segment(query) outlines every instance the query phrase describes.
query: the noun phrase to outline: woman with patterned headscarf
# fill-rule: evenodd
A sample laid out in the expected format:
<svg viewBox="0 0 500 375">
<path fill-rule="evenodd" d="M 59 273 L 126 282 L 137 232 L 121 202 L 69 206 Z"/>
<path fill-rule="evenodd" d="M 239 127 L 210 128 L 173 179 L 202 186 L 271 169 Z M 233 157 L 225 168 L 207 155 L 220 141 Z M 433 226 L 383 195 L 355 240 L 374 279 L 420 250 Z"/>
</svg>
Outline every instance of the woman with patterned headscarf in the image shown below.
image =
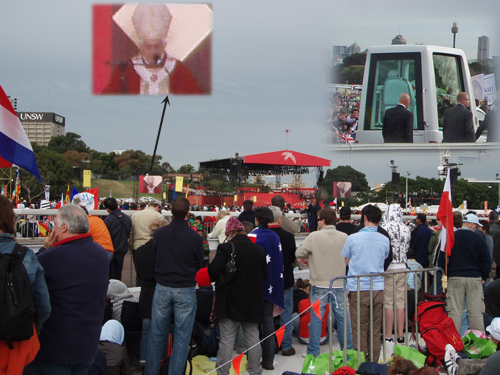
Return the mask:
<svg viewBox="0 0 500 375">
<path fill-rule="evenodd" d="M 231 363 L 233 347 L 237 330 L 237 324 L 240 323 L 244 333 L 246 348 L 254 347 L 248 351 L 248 373 L 260 373 L 261 345 L 253 346 L 259 342 L 258 324 L 263 322 L 264 299 L 263 292 L 263 284 L 268 276 L 265 250 L 251 241 L 247 235 L 243 226 L 235 217 L 230 217 L 227 222 L 225 233 L 227 237 L 227 242 L 219 245 L 214 259 L 208 267 L 208 273 L 212 282 L 217 282 L 230 258 L 234 246 L 236 273 L 232 280 L 223 287 L 218 287 L 216 283 L 215 302 L 220 331 L 220 340 L 216 366 L 227 364 L 218 370 L 218 374 L 229 374 Z"/>
</svg>

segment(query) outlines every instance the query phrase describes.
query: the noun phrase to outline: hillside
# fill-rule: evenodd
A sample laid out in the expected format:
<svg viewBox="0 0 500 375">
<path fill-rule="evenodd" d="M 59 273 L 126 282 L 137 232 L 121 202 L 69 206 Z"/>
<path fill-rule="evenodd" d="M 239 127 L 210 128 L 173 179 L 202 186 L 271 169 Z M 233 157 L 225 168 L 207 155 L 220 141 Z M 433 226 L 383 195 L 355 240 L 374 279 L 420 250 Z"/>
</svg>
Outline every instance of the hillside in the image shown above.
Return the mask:
<svg viewBox="0 0 500 375">
<path fill-rule="evenodd" d="M 103 179 L 92 179 L 92 188 L 99 187 L 99 197 L 107 197 L 111 196 L 115 198 L 132 198 L 133 196 L 134 181 L 107 180 Z M 163 199 L 162 198 L 162 194 L 145 194 L 139 193 L 139 198 L 144 196 L 148 196 L 153 197 L 159 200 Z"/>
</svg>

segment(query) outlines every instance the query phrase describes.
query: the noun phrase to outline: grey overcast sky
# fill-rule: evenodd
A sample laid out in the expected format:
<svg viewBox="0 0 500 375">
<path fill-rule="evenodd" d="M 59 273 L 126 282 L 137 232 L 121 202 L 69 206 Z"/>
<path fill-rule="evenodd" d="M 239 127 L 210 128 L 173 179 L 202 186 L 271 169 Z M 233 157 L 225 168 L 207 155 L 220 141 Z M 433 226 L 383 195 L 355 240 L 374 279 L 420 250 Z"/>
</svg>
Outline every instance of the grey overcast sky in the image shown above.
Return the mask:
<svg viewBox="0 0 500 375">
<path fill-rule="evenodd" d="M 487 34 L 491 39 L 491 52 L 498 55 L 498 30 L 493 16 L 499 14 L 500 2 L 478 3 L 462 0 L 399 2 L 384 0 L 351 2 L 332 0 L 287 1 L 283 0 L 213 0 L 212 69 L 212 95 L 203 97 L 171 96 L 157 153 L 175 168 L 187 163 L 197 166 L 200 161 L 229 157 L 237 152 L 242 155 L 286 149 L 286 129 L 288 129 L 288 149 L 332 159 L 332 167 L 348 164 L 348 160 L 336 156 L 324 146 L 325 80 L 332 45 L 350 45 L 356 40 L 363 50 L 372 45 L 390 44 L 392 38 L 400 32 L 410 44 L 420 43 L 452 46 L 451 25 L 458 22 L 457 47 L 464 49 L 469 59 L 476 58 L 477 38 Z M 152 155 L 162 111 L 162 97 L 104 97 L 91 95 L 92 1 L 20 0 L 3 2 L 0 14 L 1 44 L 0 83 L 8 95 L 18 99 L 18 111 L 54 112 L 66 117 L 66 132 L 79 133 L 88 146 L 99 151 L 108 152 L 119 149 L 139 149 Z M 370 183 L 387 181 L 389 176 L 384 169 L 383 176 L 367 163 L 358 163 L 352 166 L 368 175 Z M 419 174 L 428 177 L 436 177 L 436 164 Z"/>
</svg>

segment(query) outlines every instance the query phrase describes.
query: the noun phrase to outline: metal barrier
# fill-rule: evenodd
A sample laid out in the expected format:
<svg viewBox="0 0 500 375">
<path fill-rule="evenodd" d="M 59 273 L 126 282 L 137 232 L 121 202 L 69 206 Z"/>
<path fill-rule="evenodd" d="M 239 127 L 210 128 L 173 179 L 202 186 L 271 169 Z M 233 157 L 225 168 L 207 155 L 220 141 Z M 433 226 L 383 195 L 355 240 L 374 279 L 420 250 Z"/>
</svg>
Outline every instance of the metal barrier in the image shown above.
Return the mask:
<svg viewBox="0 0 500 375">
<path fill-rule="evenodd" d="M 16 216 L 16 230 L 18 239 L 24 239 L 22 244 L 31 248 L 36 252 L 38 248 L 42 247 L 44 238 L 38 236 L 38 220 L 50 226 L 53 219 L 57 214 L 58 209 L 14 209 Z M 125 258 L 123 276 L 127 275 L 129 278 L 127 283 L 125 276 L 122 281 L 129 287 L 136 286 L 135 268 L 133 261 L 133 254 L 130 250 L 125 256 L 130 258 L 130 262 Z M 216 250 L 219 243 L 218 239 L 209 239 L 208 241 L 211 254 L 210 259 L 213 259 Z M 308 232 L 296 233 L 296 246 L 299 247 L 307 236 Z M 207 211 L 190 211 L 196 216 L 216 216 L 217 212 Z M 103 218 L 109 214 L 104 210 L 90 210 L 89 214 Z M 216 222 L 204 223 L 208 233 L 212 230 Z M 168 219 L 172 216 L 170 211 L 162 210 L 162 215 Z M 302 218 L 305 214 L 285 214 L 289 217 L 296 218 Z M 122 212 L 130 216 L 139 211 L 132 210 L 123 210 Z M 230 212 L 231 216 L 238 216 L 240 212 Z M 126 268 L 129 263 L 130 271 Z"/>
<path fill-rule="evenodd" d="M 37 227 L 37 221 L 46 221 L 49 216 L 56 217 L 58 210 L 56 209 L 14 209 L 16 216 L 16 229 L 19 228 L 20 237 L 21 236 L 25 238 L 36 237 L 28 235 L 34 231 L 38 232 Z M 208 217 L 206 216 L 213 217 L 217 215 L 217 212 L 211 211 L 190 211 L 194 216 Z M 102 218 L 109 215 L 106 210 L 89 210 L 90 215 L 98 216 Z M 301 222 L 296 233 L 307 233 L 309 232 L 307 220 L 305 222 Z M 204 222 L 204 224 L 207 234 L 211 232 L 215 226 L 217 222 Z M 302 214 L 286 213 L 287 217 L 300 220 L 305 218 L 307 214 Z M 134 210 L 123 210 L 122 213 L 131 216 L 138 211 Z M 172 217 L 171 212 L 163 209 L 161 212 L 164 217 Z M 230 212 L 230 216 L 239 216 L 240 212 Z M 24 224 L 30 219 L 30 225 Z M 30 227 L 31 224 L 32 230 Z"/>
<path fill-rule="evenodd" d="M 370 301 L 373 302 L 373 277 L 378 276 L 392 276 L 394 295 L 396 291 L 396 276 L 404 273 L 404 279 L 405 291 L 404 295 L 405 303 L 405 345 L 408 346 L 408 316 L 407 312 L 408 302 L 408 274 L 415 273 L 415 286 L 417 282 L 418 273 L 422 273 L 424 281 L 421 285 L 424 291 L 428 291 L 428 276 L 430 272 L 438 273 L 439 271 L 443 276 L 444 272 L 441 268 L 431 268 L 433 269 L 403 270 L 398 270 L 388 271 L 381 273 L 375 273 L 337 277 L 330 281 L 329 291 L 333 296 L 332 287 L 334 281 L 340 279 L 344 280 L 344 291 L 343 295 L 344 301 L 344 364 L 347 363 L 347 311 L 348 299 L 347 280 L 355 278 L 357 279 L 357 340 L 357 345 L 358 365 L 361 357 L 360 332 L 360 283 L 362 277 L 370 277 Z M 370 303 L 370 359 L 373 360 L 373 348 L 374 342 L 378 343 L 379 332 L 374 337 L 373 326 L 373 303 Z M 382 331 L 384 336 L 383 345 L 383 358 L 386 359 L 385 330 L 386 326 L 385 319 L 385 297 L 384 299 L 382 313 Z M 397 307 L 395 295 L 393 298 L 394 320 L 394 331 L 397 337 Z M 333 349 L 332 336 L 330 333 L 329 338 L 329 357 L 330 373 L 332 373 L 332 355 Z M 330 308 L 328 328 L 331 332 L 333 321 L 333 308 Z M 418 343 L 420 339 L 417 320 L 415 318 L 415 326 L 416 342 Z M 415 305 L 415 315 L 417 310 L 419 290 L 415 290 L 414 307 Z M 434 294 L 436 294 L 437 288 L 436 282 L 434 285 Z"/>
</svg>

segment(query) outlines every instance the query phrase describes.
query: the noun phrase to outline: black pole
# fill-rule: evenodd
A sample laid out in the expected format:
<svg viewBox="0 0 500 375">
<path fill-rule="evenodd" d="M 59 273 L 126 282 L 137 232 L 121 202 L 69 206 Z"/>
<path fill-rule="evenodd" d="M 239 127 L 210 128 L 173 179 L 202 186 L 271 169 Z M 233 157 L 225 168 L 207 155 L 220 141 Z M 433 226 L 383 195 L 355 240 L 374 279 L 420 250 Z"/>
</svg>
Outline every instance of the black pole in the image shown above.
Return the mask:
<svg viewBox="0 0 500 375">
<path fill-rule="evenodd" d="M 152 158 L 151 165 L 149 171 L 150 174 L 153 167 L 155 157 L 159 140 L 163 122 L 165 111 L 167 104 L 171 105 L 170 104 L 169 101 L 168 96 L 161 102 L 164 103 L 164 107 L 163 110 L 160 124 L 156 142 Z"/>
</svg>

